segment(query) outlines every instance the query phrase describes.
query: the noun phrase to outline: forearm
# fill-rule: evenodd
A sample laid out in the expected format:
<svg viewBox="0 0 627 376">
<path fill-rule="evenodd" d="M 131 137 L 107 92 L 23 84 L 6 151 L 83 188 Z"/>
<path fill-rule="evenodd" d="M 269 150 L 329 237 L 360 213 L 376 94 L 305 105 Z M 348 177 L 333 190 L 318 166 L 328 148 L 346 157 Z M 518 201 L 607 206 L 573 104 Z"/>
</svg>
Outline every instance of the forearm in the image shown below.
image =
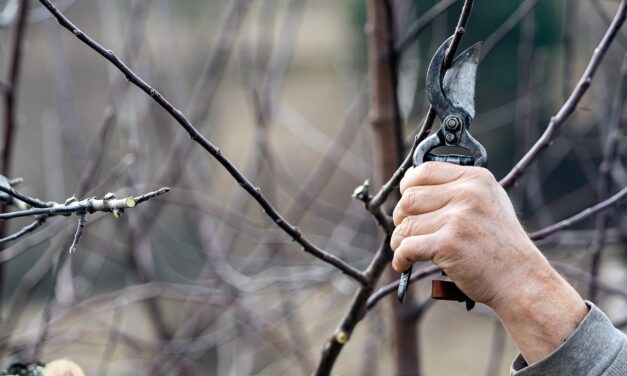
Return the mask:
<svg viewBox="0 0 627 376">
<path fill-rule="evenodd" d="M 506 293 L 498 297 L 496 301 L 490 303 L 507 331 L 516 344 L 528 364 L 534 363 L 546 357 L 561 345 L 575 330 L 588 312 L 588 308 L 583 300 L 579 295 L 550 265 L 541 253 L 536 250 L 529 253 L 534 255 L 527 263 L 517 269 L 518 276 L 512 280 L 511 286 L 504 289 Z"/>
</svg>

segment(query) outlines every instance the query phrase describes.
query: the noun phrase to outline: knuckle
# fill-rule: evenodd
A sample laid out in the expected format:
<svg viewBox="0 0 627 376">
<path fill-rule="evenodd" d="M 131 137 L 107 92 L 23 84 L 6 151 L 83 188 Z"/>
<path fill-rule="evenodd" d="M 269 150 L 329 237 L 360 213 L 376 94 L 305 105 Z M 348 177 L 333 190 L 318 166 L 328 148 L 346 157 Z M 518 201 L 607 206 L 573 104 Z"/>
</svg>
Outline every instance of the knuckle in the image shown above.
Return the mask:
<svg viewBox="0 0 627 376">
<path fill-rule="evenodd" d="M 458 208 L 458 209 L 450 213 L 448 220 L 444 228 L 443 234 L 447 241 L 451 242 L 455 242 L 459 239 L 465 239 L 469 233 L 473 232 L 473 223 L 472 219 L 473 217 L 469 210 L 464 208 Z"/>
<path fill-rule="evenodd" d="M 479 184 L 486 186 L 491 186 L 497 184 L 496 180 L 494 176 L 488 169 L 481 167 L 474 167 L 474 175 Z"/>
<path fill-rule="evenodd" d="M 399 185 L 399 189 L 402 194 L 408 187 L 409 187 L 411 183 L 415 178 L 417 171 L 417 169 L 413 167 L 409 168 L 401 180 Z"/>
<path fill-rule="evenodd" d="M 401 198 L 397 206 L 400 210 L 400 212 L 405 213 L 409 213 L 416 204 L 418 195 L 416 187 L 411 187 L 406 189 Z"/>
<path fill-rule="evenodd" d="M 444 230 L 439 232 L 437 236 L 434 240 L 434 247 L 436 247 L 438 255 L 442 255 L 448 253 L 449 250 L 452 244 L 451 243 L 451 238 L 450 231 L 448 230 Z"/>
<path fill-rule="evenodd" d="M 465 183 L 459 187 L 459 196 L 462 202 L 466 205 L 472 210 L 478 207 L 482 206 L 484 197 L 486 195 L 486 191 L 481 185 L 471 181 Z"/>
<path fill-rule="evenodd" d="M 459 238 L 454 228 L 450 228 L 441 234 L 440 235 L 437 240 L 437 244 L 440 255 L 449 255 L 454 252 L 458 247 L 458 240 Z"/>
<path fill-rule="evenodd" d="M 405 237 L 412 235 L 414 233 L 414 229 L 415 221 L 411 218 L 413 217 L 406 217 L 397 228 L 400 235 L 401 235 Z"/>
<path fill-rule="evenodd" d="M 408 217 L 401 221 L 401 222 L 395 229 L 392 234 L 391 241 L 391 245 L 392 249 L 397 249 L 405 238 L 412 236 L 414 232 L 414 225 L 415 221 L 412 220 L 411 217 Z"/>
<path fill-rule="evenodd" d="M 437 166 L 433 163 L 428 162 L 421 164 L 417 169 L 417 173 L 419 177 L 422 181 L 430 181 L 433 176 L 434 176 L 435 170 Z"/>
</svg>

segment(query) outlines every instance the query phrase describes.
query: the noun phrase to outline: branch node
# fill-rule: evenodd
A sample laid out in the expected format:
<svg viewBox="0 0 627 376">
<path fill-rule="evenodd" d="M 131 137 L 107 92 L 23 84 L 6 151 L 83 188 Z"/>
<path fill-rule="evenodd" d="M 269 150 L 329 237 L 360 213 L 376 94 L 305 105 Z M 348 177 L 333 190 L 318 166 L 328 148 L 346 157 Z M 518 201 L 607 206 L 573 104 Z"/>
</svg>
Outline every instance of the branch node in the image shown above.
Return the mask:
<svg viewBox="0 0 627 376">
<path fill-rule="evenodd" d="M 125 200 L 126 207 L 128 208 L 132 208 L 136 206 L 137 204 L 136 200 L 132 197 L 127 197 Z"/>
<path fill-rule="evenodd" d="M 369 192 L 370 184 L 369 180 L 365 180 L 362 184 L 357 187 L 356 187 L 351 196 L 365 203 L 368 203 L 372 197 Z"/>
<path fill-rule="evenodd" d="M 338 344 L 343 345 L 347 343 L 349 339 L 349 336 L 347 332 L 343 330 L 339 330 L 334 336 L 334 339 Z"/>
</svg>

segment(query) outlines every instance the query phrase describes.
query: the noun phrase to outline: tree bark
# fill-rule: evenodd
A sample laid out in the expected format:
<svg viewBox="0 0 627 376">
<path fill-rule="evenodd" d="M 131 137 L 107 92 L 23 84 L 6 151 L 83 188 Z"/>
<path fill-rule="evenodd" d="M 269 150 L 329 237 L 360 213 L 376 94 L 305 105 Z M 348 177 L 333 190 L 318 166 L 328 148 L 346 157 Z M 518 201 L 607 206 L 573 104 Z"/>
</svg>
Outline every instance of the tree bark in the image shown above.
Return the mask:
<svg viewBox="0 0 627 376">
<path fill-rule="evenodd" d="M 379 185 L 390 178 L 401 163 L 404 155 L 402 125 L 397 96 L 397 56 L 394 48 L 395 44 L 395 29 L 393 7 L 390 0 L 367 0 L 368 23 L 366 28 L 368 36 L 368 55 L 369 109 L 369 121 L 374 133 L 375 151 L 375 186 Z M 393 316 L 393 320 L 396 366 L 395 375 L 419 375 L 417 324 L 403 313 L 403 307 L 394 298 L 390 299 Z M 398 190 L 395 196 L 388 200 L 383 210 L 390 213 L 398 199 Z M 399 278 L 398 274 L 391 270 L 388 274 L 389 279 Z M 412 301 L 408 300 L 406 304 L 410 305 Z"/>
</svg>

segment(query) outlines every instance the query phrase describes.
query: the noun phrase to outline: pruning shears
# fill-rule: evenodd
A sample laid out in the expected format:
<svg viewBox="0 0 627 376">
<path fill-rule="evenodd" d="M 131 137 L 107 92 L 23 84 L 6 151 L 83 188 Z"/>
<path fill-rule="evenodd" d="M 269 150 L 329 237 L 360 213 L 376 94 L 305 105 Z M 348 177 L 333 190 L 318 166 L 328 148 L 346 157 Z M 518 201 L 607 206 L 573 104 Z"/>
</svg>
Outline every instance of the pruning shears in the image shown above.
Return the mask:
<svg viewBox="0 0 627 376">
<path fill-rule="evenodd" d="M 466 166 L 480 166 L 485 167 L 487 163 L 487 154 L 485 148 L 469 134 L 470 124 L 475 116 L 474 101 L 476 74 L 481 43 L 477 43 L 457 56 L 448 70 L 443 69 L 444 59 L 453 37 L 449 37 L 437 50 L 430 63 L 426 78 L 426 90 L 429 101 L 441 121 L 441 128 L 436 132 L 419 143 L 413 156 L 413 163 L 414 167 L 428 161 L 437 161 L 450 163 Z M 449 279 L 432 280 L 432 299 L 465 301 L 467 310 L 471 310 L 476 303 L 469 298 Z M 412 267 L 402 273 L 397 295 L 398 300 L 402 303 L 407 290 Z M 446 148 L 462 150 L 463 154 L 446 153 Z M 445 147 L 444 153 L 438 153 L 435 148 Z"/>
</svg>

